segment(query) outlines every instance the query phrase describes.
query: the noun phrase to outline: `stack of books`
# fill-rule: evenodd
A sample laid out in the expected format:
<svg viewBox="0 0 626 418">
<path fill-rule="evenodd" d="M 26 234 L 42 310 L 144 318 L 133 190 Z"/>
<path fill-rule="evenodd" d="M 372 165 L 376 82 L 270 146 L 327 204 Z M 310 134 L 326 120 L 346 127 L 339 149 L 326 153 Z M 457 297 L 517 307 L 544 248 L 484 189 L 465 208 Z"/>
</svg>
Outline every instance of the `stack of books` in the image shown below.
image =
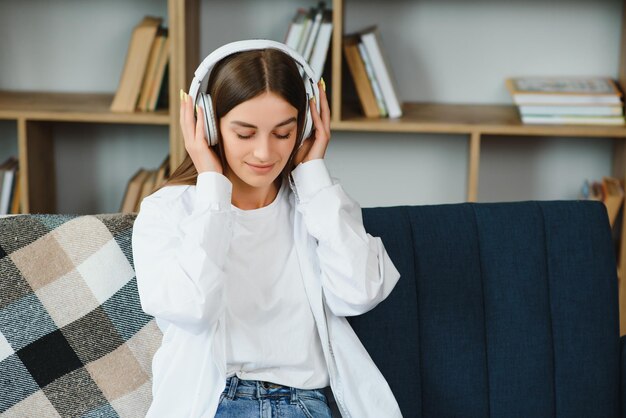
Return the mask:
<svg viewBox="0 0 626 418">
<path fill-rule="evenodd" d="M 304 8 L 299 8 L 289 25 L 285 38 L 283 42 L 300 53 L 307 61 L 316 75 L 317 79 L 321 78 L 326 63 L 332 35 L 332 10 L 326 8 L 325 2 L 319 2 L 318 7 L 312 7 L 308 10 Z"/>
<path fill-rule="evenodd" d="M 127 184 L 126 189 L 120 209 L 120 212 L 124 213 L 139 212 L 141 201 L 147 196 L 151 194 L 159 188 L 166 182 L 170 175 L 169 164 L 169 154 L 157 169 L 150 169 L 140 168 L 136 171 Z"/>
<path fill-rule="evenodd" d="M 110 108 L 114 112 L 154 111 L 158 108 L 168 107 L 168 72 L 170 56 L 170 41 L 167 28 L 161 26 L 162 18 L 158 17 L 146 16 L 133 30 L 123 70 L 116 93 Z"/>
<path fill-rule="evenodd" d="M 510 78 L 506 80 L 506 85 L 514 101 L 518 106 L 522 122 L 529 124 L 582 124 L 605 125 L 624 125 L 625 121 L 623 111 L 622 94 L 614 81 L 609 78 L 559 78 L 537 77 L 526 77 L 522 78 Z"/>
<path fill-rule="evenodd" d="M 345 35 L 343 41 L 343 48 L 349 70 L 352 76 L 362 110 L 366 117 L 375 118 L 382 117 L 397 118 L 402 116 L 401 104 L 399 100 L 397 85 L 384 50 L 380 33 L 376 26 L 372 26 L 356 33 Z"/>
<path fill-rule="evenodd" d="M 0 165 L 0 215 L 15 214 L 20 213 L 20 197 L 19 166 L 17 158 L 13 156 L 11 156 Z"/>
<path fill-rule="evenodd" d="M 608 177 L 604 176 L 601 182 L 585 180 L 580 193 L 579 198 L 586 200 L 593 200 L 602 201 L 606 207 L 609 220 L 611 227 L 614 226 L 619 211 L 624 201 L 624 186 L 623 181 L 613 177 Z"/>
</svg>

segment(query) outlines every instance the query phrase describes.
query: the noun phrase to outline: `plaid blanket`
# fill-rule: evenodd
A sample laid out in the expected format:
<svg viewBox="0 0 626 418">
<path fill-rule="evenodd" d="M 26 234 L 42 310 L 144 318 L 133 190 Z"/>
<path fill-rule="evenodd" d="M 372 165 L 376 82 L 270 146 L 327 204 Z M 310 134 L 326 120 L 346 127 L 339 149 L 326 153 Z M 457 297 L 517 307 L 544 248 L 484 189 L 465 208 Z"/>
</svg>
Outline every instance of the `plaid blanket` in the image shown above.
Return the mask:
<svg viewBox="0 0 626 418">
<path fill-rule="evenodd" d="M 153 355 L 161 343 L 162 335 L 153 318 L 142 311 L 138 296 L 131 247 L 132 226 L 137 214 L 104 214 L 99 215 L 23 215 L 0 219 L 0 415 L 11 417 L 144 417 L 151 402 L 151 363 Z"/>
</svg>

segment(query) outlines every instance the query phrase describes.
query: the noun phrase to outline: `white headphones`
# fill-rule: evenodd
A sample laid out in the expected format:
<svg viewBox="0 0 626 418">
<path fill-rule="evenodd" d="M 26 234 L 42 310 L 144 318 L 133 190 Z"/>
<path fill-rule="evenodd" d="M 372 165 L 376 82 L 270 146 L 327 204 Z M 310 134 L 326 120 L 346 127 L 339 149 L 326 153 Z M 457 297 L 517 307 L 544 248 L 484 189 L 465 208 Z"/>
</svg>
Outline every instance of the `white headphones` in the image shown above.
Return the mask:
<svg viewBox="0 0 626 418">
<path fill-rule="evenodd" d="M 315 101 L 318 114 L 320 109 L 318 84 L 314 79 L 315 73 L 303 57 L 291 47 L 277 41 L 260 39 L 253 39 L 231 42 L 217 49 L 207 56 L 196 70 L 189 89 L 189 95 L 194 103 L 201 107 L 205 118 L 205 136 L 210 146 L 216 145 L 218 141 L 217 128 L 213 107 L 212 100 L 209 94 L 205 93 L 208 83 L 210 72 L 219 61 L 230 55 L 238 52 L 271 48 L 282 51 L 291 57 L 303 70 L 303 80 L 307 96 L 306 111 L 303 133 L 298 142 L 298 146 L 309 136 L 314 126 L 309 107 L 311 97 L 315 97 Z"/>
</svg>

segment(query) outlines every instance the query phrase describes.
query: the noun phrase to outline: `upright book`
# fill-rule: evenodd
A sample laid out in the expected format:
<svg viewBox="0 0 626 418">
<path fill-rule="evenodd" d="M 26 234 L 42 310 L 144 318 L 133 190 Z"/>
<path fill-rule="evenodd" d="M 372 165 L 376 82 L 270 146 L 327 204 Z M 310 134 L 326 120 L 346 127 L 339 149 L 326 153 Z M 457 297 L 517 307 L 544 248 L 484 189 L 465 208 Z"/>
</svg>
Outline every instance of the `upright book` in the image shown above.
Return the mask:
<svg viewBox="0 0 626 418">
<path fill-rule="evenodd" d="M 140 198 L 142 191 L 144 182 L 151 175 L 150 171 L 142 168 L 139 168 L 128 182 L 121 206 L 119 211 L 123 213 L 129 213 L 135 211 L 135 208 L 141 203 Z"/>
<path fill-rule="evenodd" d="M 171 44 L 170 37 L 166 35 L 162 50 L 158 60 L 154 79 L 152 81 L 149 94 L 149 99 L 145 110 L 150 111 L 156 110 L 158 106 L 163 106 L 167 107 L 168 91 L 168 70 L 171 54 Z M 159 98 L 164 95 L 165 100 L 162 102 Z"/>
<path fill-rule="evenodd" d="M 162 27 L 159 27 L 151 48 L 149 59 L 143 79 L 140 95 L 137 107 L 140 110 L 145 111 L 149 110 L 149 104 L 152 93 L 153 85 L 157 81 L 159 65 L 162 57 L 166 52 L 164 49 L 166 47 L 167 29 Z"/>
<path fill-rule="evenodd" d="M 389 118 L 397 118 L 402 116 L 402 111 L 395 80 L 392 73 L 386 53 L 384 51 L 382 40 L 379 30 L 375 25 L 359 32 L 360 37 L 363 44 L 371 61 L 375 76 L 380 86 L 387 110 Z"/>
<path fill-rule="evenodd" d="M 372 84 L 369 79 L 367 71 L 359 50 L 360 37 L 352 35 L 344 36 L 343 45 L 344 53 L 348 67 L 353 79 L 355 87 L 365 117 L 376 118 L 381 116 Z"/>
<path fill-rule="evenodd" d="M 11 206 L 14 192 L 16 173 L 18 169 L 18 160 L 14 157 L 10 157 L 0 165 L 0 173 L 2 173 L 0 185 L 0 215 L 5 215 L 10 213 Z"/>
<path fill-rule="evenodd" d="M 322 77 L 325 65 L 330 47 L 332 35 L 332 10 L 326 9 L 323 13 L 322 22 L 315 42 L 312 50 L 310 59 L 308 61 L 311 67 L 318 79 Z"/>
<path fill-rule="evenodd" d="M 123 70 L 118 87 L 110 108 L 114 112 L 134 112 L 137 106 L 145 73 L 150 59 L 150 53 L 159 28 L 162 22 L 162 18 L 158 17 L 147 16 L 134 28 L 128 50 Z"/>
</svg>

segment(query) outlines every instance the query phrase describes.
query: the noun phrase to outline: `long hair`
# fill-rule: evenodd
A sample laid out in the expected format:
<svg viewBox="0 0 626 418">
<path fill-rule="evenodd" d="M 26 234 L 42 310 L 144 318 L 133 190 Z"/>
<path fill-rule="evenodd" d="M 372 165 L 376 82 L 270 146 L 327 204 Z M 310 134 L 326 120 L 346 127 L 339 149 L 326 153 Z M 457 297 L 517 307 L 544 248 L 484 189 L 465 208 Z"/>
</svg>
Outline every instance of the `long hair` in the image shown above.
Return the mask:
<svg viewBox="0 0 626 418">
<path fill-rule="evenodd" d="M 285 100 L 298 110 L 296 143 L 286 164 L 276 181 L 284 181 L 293 168 L 293 159 L 298 148 L 299 140 L 303 132 L 306 108 L 306 92 L 299 68 L 292 58 L 283 52 L 275 49 L 268 49 L 245 51 L 230 55 L 218 62 L 211 72 L 207 86 L 207 91 L 211 96 L 218 129 L 218 143 L 214 148 L 220 159 L 225 173 L 228 168 L 222 145 L 222 137 L 219 127 L 219 120 L 236 106 L 266 92 L 273 92 Z M 160 188 L 175 185 L 195 185 L 198 173 L 188 153 L 186 157 Z"/>
</svg>

